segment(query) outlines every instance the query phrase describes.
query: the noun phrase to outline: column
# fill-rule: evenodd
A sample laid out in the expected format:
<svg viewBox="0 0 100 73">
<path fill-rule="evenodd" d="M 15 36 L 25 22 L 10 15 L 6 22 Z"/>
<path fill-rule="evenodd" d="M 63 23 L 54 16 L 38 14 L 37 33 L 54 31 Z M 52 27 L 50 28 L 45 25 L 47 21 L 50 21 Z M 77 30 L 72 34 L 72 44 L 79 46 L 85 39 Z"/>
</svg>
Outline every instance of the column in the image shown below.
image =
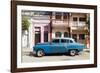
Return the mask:
<svg viewBox="0 0 100 73">
<path fill-rule="evenodd" d="M 32 25 L 33 25 L 31 20 L 30 19 L 30 23 L 29 32 L 29 48 L 32 48 Z"/>
<path fill-rule="evenodd" d="M 77 42 L 79 42 L 79 34 L 75 34 L 77 35 Z"/>
<path fill-rule="evenodd" d="M 45 42 L 44 41 L 44 26 L 41 26 L 41 43 Z"/>
</svg>

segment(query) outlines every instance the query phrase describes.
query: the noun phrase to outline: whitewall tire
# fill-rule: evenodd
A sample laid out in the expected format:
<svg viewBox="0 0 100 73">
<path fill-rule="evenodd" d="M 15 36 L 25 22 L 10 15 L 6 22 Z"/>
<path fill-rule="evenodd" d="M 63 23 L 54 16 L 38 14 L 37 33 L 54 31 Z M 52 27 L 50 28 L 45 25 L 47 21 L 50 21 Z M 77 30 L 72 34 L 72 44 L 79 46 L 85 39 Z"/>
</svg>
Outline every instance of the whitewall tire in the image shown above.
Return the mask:
<svg viewBox="0 0 100 73">
<path fill-rule="evenodd" d="M 39 58 L 40 57 L 44 56 L 44 51 L 42 50 L 38 50 L 36 54 Z"/>
</svg>

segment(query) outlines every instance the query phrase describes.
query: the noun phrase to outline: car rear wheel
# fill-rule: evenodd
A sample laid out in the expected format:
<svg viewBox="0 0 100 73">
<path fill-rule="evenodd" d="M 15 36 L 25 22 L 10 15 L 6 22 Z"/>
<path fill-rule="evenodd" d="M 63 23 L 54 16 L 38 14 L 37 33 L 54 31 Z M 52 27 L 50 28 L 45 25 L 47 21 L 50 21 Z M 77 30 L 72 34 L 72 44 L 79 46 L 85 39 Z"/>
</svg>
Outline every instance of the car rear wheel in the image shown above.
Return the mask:
<svg viewBox="0 0 100 73">
<path fill-rule="evenodd" d="M 44 51 L 42 50 L 38 50 L 36 54 L 39 58 L 40 57 L 44 56 Z"/>
<path fill-rule="evenodd" d="M 71 56 L 75 56 L 77 52 L 76 50 L 70 50 L 69 53 Z"/>
</svg>

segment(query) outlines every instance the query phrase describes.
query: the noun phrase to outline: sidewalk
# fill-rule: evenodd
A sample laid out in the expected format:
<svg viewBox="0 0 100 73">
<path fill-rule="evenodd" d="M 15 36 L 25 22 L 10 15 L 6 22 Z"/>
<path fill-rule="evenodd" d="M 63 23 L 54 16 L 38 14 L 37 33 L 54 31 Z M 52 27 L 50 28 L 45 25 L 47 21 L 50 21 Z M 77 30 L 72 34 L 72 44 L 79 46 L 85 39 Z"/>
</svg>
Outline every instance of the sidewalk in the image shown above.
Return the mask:
<svg viewBox="0 0 100 73">
<path fill-rule="evenodd" d="M 28 51 L 26 52 L 33 51 L 33 49 L 31 48 L 22 48 L 22 51 Z"/>
<path fill-rule="evenodd" d="M 82 50 L 85 52 L 90 52 L 90 48 L 86 48 Z"/>
<path fill-rule="evenodd" d="M 29 55 L 32 51 L 33 53 L 33 49 L 31 48 L 22 48 L 22 54 L 25 55 Z"/>
</svg>

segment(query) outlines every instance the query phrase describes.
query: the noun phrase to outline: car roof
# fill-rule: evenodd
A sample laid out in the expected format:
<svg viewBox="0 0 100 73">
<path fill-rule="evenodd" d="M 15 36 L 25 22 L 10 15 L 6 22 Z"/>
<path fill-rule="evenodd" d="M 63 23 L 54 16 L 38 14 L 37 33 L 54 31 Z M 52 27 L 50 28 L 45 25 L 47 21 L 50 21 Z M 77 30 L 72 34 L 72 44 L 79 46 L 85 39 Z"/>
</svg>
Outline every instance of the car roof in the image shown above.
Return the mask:
<svg viewBox="0 0 100 73">
<path fill-rule="evenodd" d="M 52 38 L 55 39 L 66 39 L 75 40 L 72 38 L 69 37 L 65 38 Z"/>
</svg>

